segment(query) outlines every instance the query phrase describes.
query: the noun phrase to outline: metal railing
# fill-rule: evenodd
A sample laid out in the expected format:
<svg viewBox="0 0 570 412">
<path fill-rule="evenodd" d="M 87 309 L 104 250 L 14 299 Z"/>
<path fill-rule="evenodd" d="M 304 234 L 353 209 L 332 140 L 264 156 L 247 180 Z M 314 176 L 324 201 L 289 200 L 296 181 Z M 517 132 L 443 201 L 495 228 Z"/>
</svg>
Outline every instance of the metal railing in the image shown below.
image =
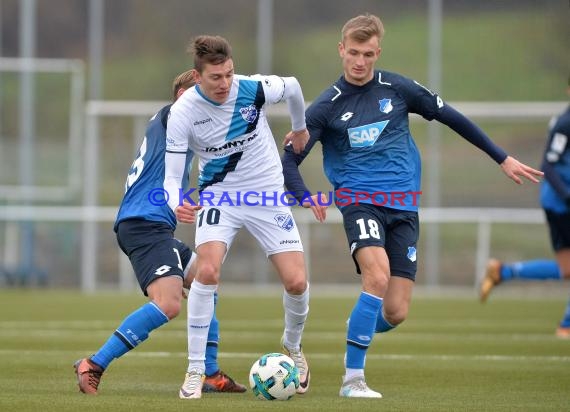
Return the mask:
<svg viewBox="0 0 570 412">
<path fill-rule="evenodd" d="M 475 255 L 475 272 L 472 277 L 475 286 L 479 281 L 478 276 L 484 272 L 485 265 L 490 255 L 492 225 L 499 223 L 522 224 L 545 224 L 545 219 L 542 209 L 486 208 L 420 208 L 420 222 L 425 223 L 473 223 L 477 225 L 477 243 Z M 70 207 L 48 206 L 26 206 L 0 206 L 0 221 L 11 222 L 27 221 L 46 222 L 110 223 L 114 221 L 117 211 L 117 207 Z M 311 252 L 310 247 L 310 226 L 317 223 L 309 209 L 294 208 L 294 215 L 303 237 L 307 266 L 310 267 Z M 81 281 L 81 290 L 88 293 L 96 292 L 97 288 L 97 271 L 82 272 Z M 327 224 L 342 224 L 342 217 L 337 208 L 330 208 L 327 215 Z M 127 286 L 132 285 L 131 274 L 126 270 L 119 269 L 120 278 L 118 284 Z M 11 241 L 6 240 L 7 246 Z"/>
</svg>

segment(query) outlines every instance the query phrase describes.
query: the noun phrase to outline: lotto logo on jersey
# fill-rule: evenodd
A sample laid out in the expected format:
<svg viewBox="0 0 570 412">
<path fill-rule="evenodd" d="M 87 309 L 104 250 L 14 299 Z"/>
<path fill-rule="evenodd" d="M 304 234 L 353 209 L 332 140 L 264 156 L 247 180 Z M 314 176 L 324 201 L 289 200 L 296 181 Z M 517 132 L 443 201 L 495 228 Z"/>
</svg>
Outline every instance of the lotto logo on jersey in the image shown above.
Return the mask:
<svg viewBox="0 0 570 412">
<path fill-rule="evenodd" d="M 385 121 L 369 124 L 353 128 L 349 128 L 348 131 L 350 146 L 355 148 L 371 146 L 375 143 L 378 138 L 389 122 L 389 120 L 385 120 Z"/>
</svg>

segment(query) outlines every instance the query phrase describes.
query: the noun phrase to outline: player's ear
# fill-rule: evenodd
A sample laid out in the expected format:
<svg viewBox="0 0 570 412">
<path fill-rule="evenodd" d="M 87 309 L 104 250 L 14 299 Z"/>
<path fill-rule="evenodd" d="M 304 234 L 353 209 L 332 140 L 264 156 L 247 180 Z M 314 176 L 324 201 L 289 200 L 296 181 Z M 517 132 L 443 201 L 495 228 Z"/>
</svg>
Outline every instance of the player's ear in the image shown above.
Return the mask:
<svg viewBox="0 0 570 412">
<path fill-rule="evenodd" d="M 198 70 L 194 69 L 192 69 L 192 74 L 196 85 L 201 83 L 201 76 Z"/>
<path fill-rule="evenodd" d="M 338 51 L 341 58 L 343 57 L 344 51 L 344 46 L 342 42 L 339 42 L 338 45 Z"/>
<path fill-rule="evenodd" d="M 177 91 L 176 95 L 176 99 L 178 99 L 186 90 L 186 88 L 184 88 L 180 87 Z"/>
</svg>

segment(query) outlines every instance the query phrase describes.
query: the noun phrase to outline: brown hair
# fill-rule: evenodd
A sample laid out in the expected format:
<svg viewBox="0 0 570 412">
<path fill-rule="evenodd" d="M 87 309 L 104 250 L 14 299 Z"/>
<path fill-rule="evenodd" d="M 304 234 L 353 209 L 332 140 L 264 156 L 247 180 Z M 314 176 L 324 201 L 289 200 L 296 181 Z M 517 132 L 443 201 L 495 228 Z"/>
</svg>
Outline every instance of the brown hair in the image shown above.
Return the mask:
<svg viewBox="0 0 570 412">
<path fill-rule="evenodd" d="M 384 34 L 384 29 L 382 21 L 377 16 L 367 13 L 366 14 L 355 17 L 347 21 L 343 27 L 341 32 L 342 34 L 342 42 L 349 38 L 360 43 L 368 40 L 375 35 L 379 38 L 379 43 L 382 39 Z"/>
<path fill-rule="evenodd" d="M 193 40 L 187 50 L 194 56 L 194 69 L 201 73 L 202 73 L 205 64 L 210 64 L 215 65 L 223 63 L 232 58 L 232 50 L 228 41 L 220 36 L 201 35 L 193 39 Z"/>
</svg>

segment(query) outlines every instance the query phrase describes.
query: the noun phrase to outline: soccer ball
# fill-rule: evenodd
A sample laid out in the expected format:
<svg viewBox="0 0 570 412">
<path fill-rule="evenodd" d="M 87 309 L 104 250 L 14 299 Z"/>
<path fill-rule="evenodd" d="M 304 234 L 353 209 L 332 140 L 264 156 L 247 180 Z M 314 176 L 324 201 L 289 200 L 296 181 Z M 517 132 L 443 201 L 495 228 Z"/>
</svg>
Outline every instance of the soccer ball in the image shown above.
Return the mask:
<svg viewBox="0 0 570 412">
<path fill-rule="evenodd" d="M 293 360 L 289 357 L 280 353 L 269 353 L 262 356 L 252 364 L 249 376 L 250 387 L 257 398 L 263 400 L 289 400 L 296 392 L 296 390 L 299 386 L 299 372 Z"/>
</svg>

